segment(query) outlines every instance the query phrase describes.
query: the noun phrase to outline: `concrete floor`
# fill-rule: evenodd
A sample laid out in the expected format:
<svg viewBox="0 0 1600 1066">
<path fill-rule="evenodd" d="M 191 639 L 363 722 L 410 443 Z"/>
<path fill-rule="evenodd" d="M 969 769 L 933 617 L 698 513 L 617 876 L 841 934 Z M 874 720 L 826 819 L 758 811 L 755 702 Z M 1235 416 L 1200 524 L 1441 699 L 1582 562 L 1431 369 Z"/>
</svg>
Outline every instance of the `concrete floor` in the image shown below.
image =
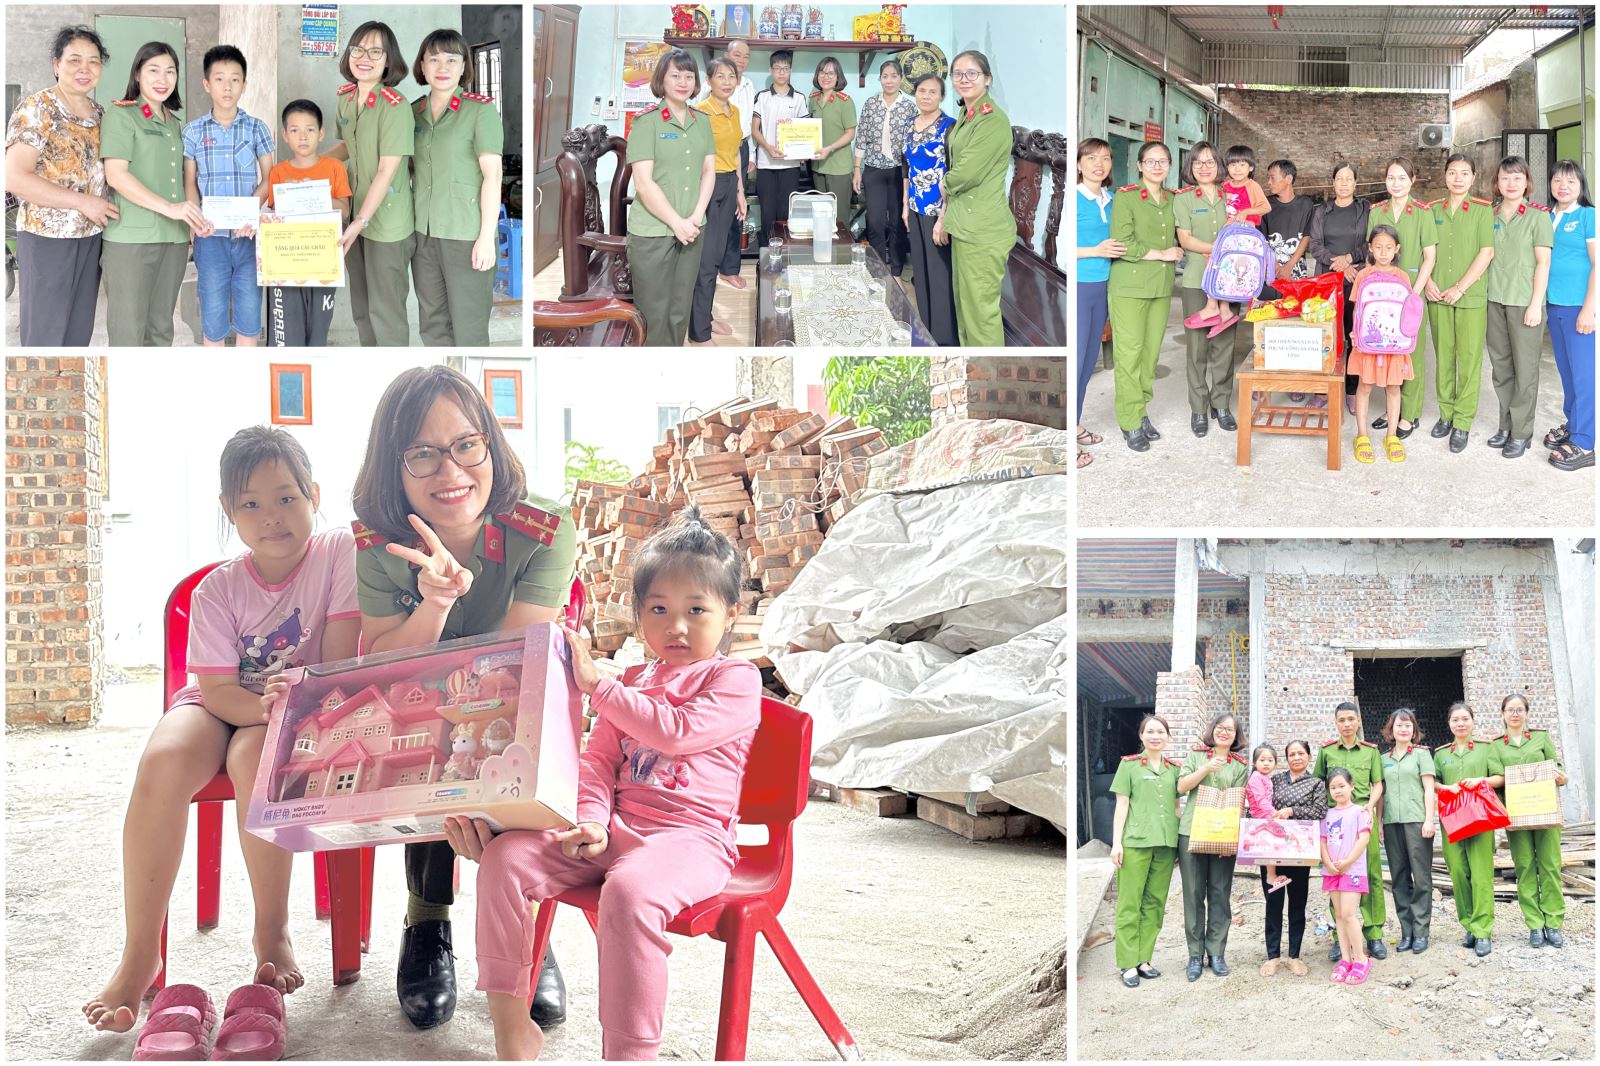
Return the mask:
<svg viewBox="0 0 1600 1066">
<path fill-rule="evenodd" d="M 1430 341 L 1424 403 L 1418 431 L 1406 439 L 1407 460 L 1393 465 L 1383 456 L 1381 439 L 1374 437 L 1376 460 L 1370 467 L 1354 461 L 1354 417 L 1345 418 L 1340 471 L 1326 469 L 1326 445 L 1322 438 L 1253 433 L 1251 466 L 1236 466 L 1236 434 L 1222 431 L 1213 420 L 1206 438 L 1194 438 L 1190 428 L 1180 304 L 1175 298 L 1157 368 L 1149 417 L 1164 436 L 1142 454 L 1128 449 L 1115 422 L 1113 372 L 1100 366 L 1089 379 L 1082 423 L 1106 438 L 1090 449 L 1095 461 L 1077 474 L 1077 520 L 1079 527 L 1184 526 L 1495 528 L 1509 525 L 1588 527 L 1595 508 L 1595 468 L 1567 473 L 1549 466 L 1541 440 L 1547 429 L 1561 423 L 1562 389 L 1546 333 L 1532 448 L 1517 460 L 1507 460 L 1484 443 L 1495 430 L 1499 411 L 1486 355 L 1478 410 L 1467 449 L 1458 455 L 1448 451 L 1448 441 L 1427 435 L 1438 417 Z M 1235 346 L 1240 366 L 1249 363 L 1248 339 Z M 1383 411 L 1376 399 L 1369 420 Z"/>
<path fill-rule="evenodd" d="M 1012 959 L 1020 978 L 1063 933 L 1066 907 L 1065 848 L 1059 836 L 979 845 L 918 820 L 876 818 L 815 801 L 796 825 L 797 862 L 793 890 L 781 916 L 785 929 L 868 1059 L 966 1059 L 979 1057 L 973 1044 L 947 1037 L 969 1004 L 976 1008 Z M 122 942 L 120 836 L 128 789 L 160 695 L 156 682 L 144 679 L 107 688 L 107 709 L 94 731 L 13 732 L 6 737 L 6 1058 L 11 1059 L 128 1059 L 137 1033 L 106 1036 L 88 1028 L 78 1008 L 99 989 L 115 962 Z M 290 998 L 286 1058 L 320 1060 L 492 1059 L 492 1033 L 476 980 L 473 945 L 475 864 L 464 863 L 454 923 L 461 1002 L 451 1023 L 424 1034 L 411 1029 L 399 1011 L 392 978 L 405 899 L 399 847 L 378 850 L 373 942 L 361 980 L 341 988 L 331 987 L 329 933 L 312 915 L 310 855 L 296 858 L 292 931 L 308 985 Z M 169 945 L 169 980 L 202 984 L 219 1001 L 249 976 L 250 899 L 230 811 L 225 821 L 222 924 L 206 934 L 195 931 L 193 832 L 174 896 Z M 663 1059 L 707 1059 L 713 1057 L 723 946 L 707 938 L 675 939 Z M 757 947 L 748 1054 L 752 1060 L 829 1060 L 834 1052 L 764 944 Z M 598 1059 L 595 941 L 577 912 L 563 910 L 554 927 L 554 946 L 567 980 L 571 1007 L 568 1022 L 547 1034 L 547 1059 Z"/>
</svg>

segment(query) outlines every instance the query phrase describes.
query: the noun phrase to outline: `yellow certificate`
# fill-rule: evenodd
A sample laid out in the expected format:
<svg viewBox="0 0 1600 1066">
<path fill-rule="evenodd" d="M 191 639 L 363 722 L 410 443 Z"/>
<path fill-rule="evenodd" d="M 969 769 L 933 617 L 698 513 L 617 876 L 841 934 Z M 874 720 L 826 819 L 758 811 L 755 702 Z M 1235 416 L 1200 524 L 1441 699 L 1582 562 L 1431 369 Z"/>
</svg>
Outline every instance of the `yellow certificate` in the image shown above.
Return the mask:
<svg viewBox="0 0 1600 1066">
<path fill-rule="evenodd" d="M 342 227 L 338 211 L 290 216 L 262 214 L 257 230 L 256 244 L 258 284 L 262 286 L 293 287 L 341 287 L 345 285 L 344 263 L 339 244 Z"/>
<path fill-rule="evenodd" d="M 1190 836 L 1192 841 L 1212 843 L 1237 842 L 1239 838 L 1240 812 L 1237 808 L 1225 809 L 1196 806 Z"/>
<path fill-rule="evenodd" d="M 777 130 L 777 143 L 786 160 L 816 159 L 821 153 L 822 143 L 822 128 L 820 118 L 794 118 L 780 123 Z"/>
<path fill-rule="evenodd" d="M 1556 813 L 1560 810 L 1555 780 L 1549 779 L 1520 783 L 1508 783 L 1505 788 L 1507 813 L 1513 817 L 1532 815 L 1546 815 Z"/>
</svg>

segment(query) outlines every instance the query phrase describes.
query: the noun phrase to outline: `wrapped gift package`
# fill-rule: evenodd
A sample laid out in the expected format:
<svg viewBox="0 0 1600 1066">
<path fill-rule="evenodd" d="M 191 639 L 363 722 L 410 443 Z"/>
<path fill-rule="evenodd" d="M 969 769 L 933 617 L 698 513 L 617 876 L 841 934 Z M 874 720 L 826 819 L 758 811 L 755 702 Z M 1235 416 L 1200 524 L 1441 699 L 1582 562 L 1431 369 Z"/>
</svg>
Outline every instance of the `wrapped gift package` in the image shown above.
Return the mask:
<svg viewBox="0 0 1600 1066">
<path fill-rule="evenodd" d="M 1533 763 L 1506 767 L 1504 773 L 1505 804 L 1510 823 L 1508 828 L 1517 830 L 1543 828 L 1560 828 L 1564 824 L 1556 786 L 1557 766 L 1551 759 Z"/>
<path fill-rule="evenodd" d="M 1278 819 L 1246 819 L 1241 820 L 1238 856 L 1240 865 L 1277 866 L 1320 866 L 1320 822 L 1313 820 Z"/>
<path fill-rule="evenodd" d="M 1234 855 L 1238 849 L 1241 816 L 1244 805 L 1244 789 L 1240 787 L 1221 789 L 1203 785 L 1196 789 L 1190 803 L 1195 807 L 1189 835 L 1189 852 L 1196 854 Z"/>
<path fill-rule="evenodd" d="M 1476 834 L 1510 826 L 1510 818 L 1495 792 L 1485 780 L 1481 779 L 1470 785 L 1440 786 L 1437 797 L 1439 818 L 1449 843 L 1457 843 Z"/>
<path fill-rule="evenodd" d="M 290 671 L 291 687 L 272 712 L 245 828 L 293 852 L 444 839 L 443 817 L 457 815 L 484 818 L 495 830 L 568 828 L 575 822 L 582 697 L 572 678 L 569 646 L 559 628 L 546 622 L 522 630 L 445 642 L 418 649 L 356 658 Z"/>
<path fill-rule="evenodd" d="M 1339 365 L 1338 333 L 1342 326 L 1339 322 L 1308 323 L 1299 318 L 1279 318 L 1253 322 L 1254 338 L 1253 365 L 1256 370 L 1296 371 L 1329 374 L 1334 373 Z"/>
</svg>

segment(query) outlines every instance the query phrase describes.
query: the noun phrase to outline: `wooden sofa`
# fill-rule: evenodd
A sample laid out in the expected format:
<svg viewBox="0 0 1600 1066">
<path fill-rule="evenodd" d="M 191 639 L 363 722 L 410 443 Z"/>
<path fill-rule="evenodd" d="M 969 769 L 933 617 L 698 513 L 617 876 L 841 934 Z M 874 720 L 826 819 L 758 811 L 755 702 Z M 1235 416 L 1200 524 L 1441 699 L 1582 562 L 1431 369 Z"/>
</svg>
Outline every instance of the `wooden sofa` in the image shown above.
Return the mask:
<svg viewBox="0 0 1600 1066">
<path fill-rule="evenodd" d="M 1013 126 L 1013 173 L 1008 200 L 1017 226 L 1017 242 L 1009 255 L 1001 295 L 1003 327 L 1007 346 L 1067 347 L 1067 273 L 1056 264 L 1067 185 L 1067 143 L 1065 135 Z M 1042 234 L 1036 234 L 1036 220 L 1048 170 L 1051 176 L 1048 207 Z M 1036 249 L 1035 236 L 1041 239 Z"/>
</svg>

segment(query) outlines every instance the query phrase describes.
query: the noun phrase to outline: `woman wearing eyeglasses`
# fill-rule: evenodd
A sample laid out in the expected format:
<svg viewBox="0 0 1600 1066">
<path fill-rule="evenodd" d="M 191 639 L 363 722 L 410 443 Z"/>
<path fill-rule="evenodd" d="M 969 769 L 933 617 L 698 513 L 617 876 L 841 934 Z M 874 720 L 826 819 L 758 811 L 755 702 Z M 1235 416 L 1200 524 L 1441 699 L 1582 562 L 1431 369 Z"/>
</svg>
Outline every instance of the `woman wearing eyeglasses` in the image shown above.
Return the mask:
<svg viewBox="0 0 1600 1066">
<path fill-rule="evenodd" d="M 1169 316 L 1177 262 L 1184 257 L 1184 249 L 1177 244 L 1174 193 L 1166 184 L 1171 168 L 1171 152 L 1163 142 L 1145 142 L 1136 154 L 1140 181 L 1118 188 L 1112 204 L 1111 239 L 1125 245 L 1124 254 L 1112 263 L 1108 283 L 1108 310 L 1116 349 L 1114 369 L 1115 409 L 1118 423 L 1129 449 L 1143 453 L 1160 434 L 1147 415 L 1160 348 Z"/>
<path fill-rule="evenodd" d="M 575 528 L 564 507 L 528 492 L 523 470 L 480 391 L 459 372 L 439 364 L 408 370 L 393 381 L 379 402 L 353 493 L 357 552 L 356 571 L 363 646 L 368 653 L 427 648 L 437 642 L 557 620 L 567 601 L 574 570 Z M 396 986 L 403 1011 L 416 1028 L 429 1029 L 451 1018 L 456 1000 L 449 905 L 453 902 L 454 853 L 446 841 L 405 845 L 405 864 L 409 896 Z M 544 1029 L 565 1018 L 565 989 L 552 955 L 546 954 L 529 1015 Z"/>
<path fill-rule="evenodd" d="M 356 212 L 341 237 L 352 313 L 362 346 L 409 346 L 410 334 L 406 306 L 415 241 L 414 206 L 410 173 L 404 162 L 414 153 L 414 118 L 404 97 L 394 89 L 409 73 L 392 29 L 382 22 L 368 21 L 356 28 L 340 61 L 340 73 L 349 80 L 338 91 L 336 142 L 326 156 L 346 162 Z"/>
<path fill-rule="evenodd" d="M 957 119 L 947 136 L 948 168 L 943 181 L 946 207 L 933 231 L 936 244 L 951 243 L 957 327 L 962 346 L 1003 346 L 1005 342 L 999 299 L 1008 255 L 1016 240 L 1016 225 L 1006 200 L 1006 185 L 1011 163 L 1012 134 L 1008 116 L 996 106 L 989 92 L 993 79 L 988 59 L 981 52 L 970 50 L 959 53 L 951 63 L 951 77 L 960 100 Z"/>
</svg>

